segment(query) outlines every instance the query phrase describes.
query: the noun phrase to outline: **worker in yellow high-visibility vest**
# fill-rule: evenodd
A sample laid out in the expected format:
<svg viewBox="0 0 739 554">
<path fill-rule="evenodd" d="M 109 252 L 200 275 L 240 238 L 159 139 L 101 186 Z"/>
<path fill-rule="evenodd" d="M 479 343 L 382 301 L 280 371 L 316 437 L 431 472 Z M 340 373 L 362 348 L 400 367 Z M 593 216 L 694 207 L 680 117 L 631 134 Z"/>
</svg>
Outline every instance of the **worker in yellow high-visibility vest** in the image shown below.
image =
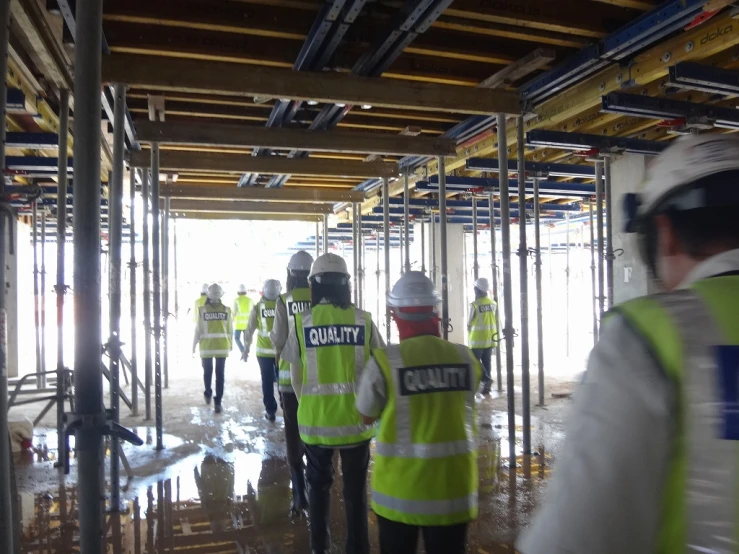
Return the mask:
<svg viewBox="0 0 739 554">
<path fill-rule="evenodd" d="M 193 315 L 193 322 L 196 323 L 198 322 L 199 312 L 199 308 L 203 306 L 206 302 L 209 285 L 210 284 L 204 283 L 201 288 L 201 293 L 199 297 L 195 301 L 193 305 L 192 311 Z"/>
<path fill-rule="evenodd" d="M 275 421 L 276 417 L 277 403 L 274 393 L 274 386 L 277 379 L 277 370 L 275 360 L 275 349 L 270 336 L 274 323 L 276 302 L 281 292 L 281 283 L 277 280 L 272 279 L 265 281 L 262 290 L 262 298 L 255 305 L 251 312 L 245 335 L 245 350 L 242 356 L 243 360 L 247 362 L 254 332 L 258 331 L 256 350 L 256 356 L 260 367 L 265 417 L 268 421 Z"/>
<path fill-rule="evenodd" d="M 245 285 L 241 284 L 238 289 L 238 295 L 234 302 L 233 308 L 234 326 L 234 339 L 244 361 L 245 357 L 245 346 L 242 340 L 242 335 L 245 334 L 253 305 L 251 298 L 247 294 L 247 290 Z"/>
<path fill-rule="evenodd" d="M 735 135 L 703 134 L 680 137 L 649 163 L 640 194 L 626 195 L 626 233 L 636 233 L 636 240 L 624 241 L 625 248 L 639 246 L 643 264 L 629 252 L 627 263 L 637 270 L 664 292 L 628 300 L 604 316 L 598 342 L 590 354 L 587 371 L 578 390 L 567 433 L 544 503 L 516 547 L 522 554 L 666 554 L 739 552 L 739 487 L 739 237 L 739 140 Z M 620 157 L 612 169 L 624 172 L 625 178 L 612 181 L 629 188 L 638 176 L 628 162 L 643 168 L 642 156 Z"/>
<path fill-rule="evenodd" d="M 205 389 L 203 394 L 208 405 L 213 398 L 216 414 L 222 411 L 221 403 L 224 391 L 225 377 L 225 363 L 232 349 L 233 331 L 233 322 L 231 309 L 222 303 L 223 289 L 217 284 L 208 286 L 207 299 L 203 306 L 198 309 L 198 321 L 195 326 L 195 330 L 193 342 L 193 356 L 198 346 L 202 363 Z M 214 365 L 215 359 L 216 385 L 216 392 L 214 397 L 211 388 Z"/>
<path fill-rule="evenodd" d="M 430 279 L 421 272 L 413 271 L 404 274 L 388 295 L 387 304 L 398 327 L 400 344 L 374 350 L 361 379 L 356 405 L 368 425 L 380 419 L 372 479 L 372 507 L 378 518 L 381 554 L 403 554 L 416 552 L 419 533 L 423 536 L 426 554 L 463 554 L 466 550 L 467 526 L 478 514 L 477 426 L 475 396 L 482 374 L 480 363 L 469 348 L 440 339 L 440 322 L 437 310 L 440 299 Z"/>
<path fill-rule="evenodd" d="M 492 383 L 491 362 L 493 350 L 496 346 L 498 341 L 498 327 L 497 306 L 495 302 L 489 295 L 489 281 L 484 278 L 478 278 L 474 284 L 475 299 L 470 305 L 468 323 L 468 345 L 483 366 L 482 395 L 489 395 Z"/>
<path fill-rule="evenodd" d="M 309 275 L 311 295 L 311 310 L 296 315 L 294 324 L 290 325 L 289 336 L 280 356 L 291 365 L 291 382 L 299 401 L 298 420 L 299 431 L 306 448 L 307 466 L 306 475 L 309 487 L 309 517 L 312 553 L 327 554 L 330 548 L 329 531 L 330 496 L 334 473 L 333 458 L 336 449 L 341 457 L 346 528 L 345 553 L 369 554 L 366 483 L 370 449 L 368 444 L 374 433 L 373 426 L 363 424 L 355 405 L 356 385 L 370 357 L 370 348 L 383 346 L 382 340 L 370 314 L 353 306 L 351 300 L 350 278 L 345 261 L 336 254 L 328 253 L 316 258 Z"/>
</svg>

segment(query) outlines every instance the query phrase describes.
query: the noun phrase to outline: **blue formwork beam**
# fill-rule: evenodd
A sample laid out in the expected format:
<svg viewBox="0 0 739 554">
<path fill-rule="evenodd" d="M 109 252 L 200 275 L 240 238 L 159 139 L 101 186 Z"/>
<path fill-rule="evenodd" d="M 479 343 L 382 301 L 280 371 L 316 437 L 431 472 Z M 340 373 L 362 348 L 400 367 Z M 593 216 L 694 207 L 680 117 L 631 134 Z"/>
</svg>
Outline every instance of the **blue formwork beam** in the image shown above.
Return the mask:
<svg viewBox="0 0 739 554">
<path fill-rule="evenodd" d="M 6 148 L 17 148 L 38 150 L 57 149 L 59 138 L 57 134 L 51 133 L 8 132 L 6 140 Z"/>
<path fill-rule="evenodd" d="M 27 157 L 21 156 L 8 156 L 6 159 L 6 171 L 41 172 L 58 172 L 58 159 L 49 157 L 39 157 L 31 156 Z M 68 173 L 73 173 L 72 167 L 73 159 L 68 157 Z"/>
<path fill-rule="evenodd" d="M 579 203 L 560 204 L 548 204 L 540 204 L 540 209 L 544 211 L 580 211 L 581 207 Z M 425 198 L 410 198 L 409 203 L 411 209 L 416 208 L 438 208 L 438 200 Z M 447 206 L 449 209 L 462 210 L 472 210 L 472 202 L 469 200 L 447 200 Z M 404 206 L 404 199 L 401 197 L 390 197 L 391 214 L 396 206 Z M 490 203 L 486 200 L 478 200 L 477 205 L 478 209 L 487 211 Z M 527 209 L 533 209 L 534 205 L 533 202 L 527 202 Z M 500 202 L 494 202 L 494 209 L 500 209 Z M 511 208 L 518 208 L 518 203 L 511 203 Z"/>
<path fill-rule="evenodd" d="M 731 95 L 739 94 L 739 71 L 727 69 L 691 62 L 681 62 L 669 68 L 669 81 L 670 85 L 681 88 L 701 91 L 714 94 Z"/>
<path fill-rule="evenodd" d="M 541 162 L 533 162 L 527 161 L 525 164 L 525 170 L 529 172 L 546 175 L 550 177 L 562 177 L 583 178 L 587 179 L 596 177 L 593 164 L 565 164 Z M 466 169 L 473 171 L 487 171 L 495 173 L 499 173 L 499 160 L 496 158 L 470 158 L 466 160 Z M 518 160 L 513 159 L 508 161 L 508 168 L 510 172 L 518 173 Z"/>
<path fill-rule="evenodd" d="M 655 141 L 622 137 L 618 137 L 579 133 L 572 133 L 539 129 L 526 133 L 526 141 L 528 145 L 579 151 L 595 149 L 604 152 L 626 152 L 650 155 L 657 155 L 669 145 L 665 142 Z"/>
<path fill-rule="evenodd" d="M 564 183 L 549 181 L 539 181 L 541 196 L 553 197 L 567 197 L 590 196 L 595 194 L 595 186 L 590 184 L 582 183 Z M 447 189 L 463 190 L 467 190 L 479 188 L 491 188 L 496 189 L 500 186 L 497 179 L 482 179 L 478 182 L 471 184 L 469 180 L 474 178 L 447 177 Z M 416 183 L 416 190 L 421 191 L 438 192 L 438 179 L 436 182 L 424 181 L 420 181 Z M 518 193 L 518 181 L 514 179 L 509 179 L 509 186 L 511 193 Z M 526 185 L 526 194 L 533 194 L 533 185 L 527 182 Z M 466 184 L 454 184 L 456 179 L 464 179 Z M 450 186 L 450 179 L 452 179 L 452 183 Z"/>
<path fill-rule="evenodd" d="M 26 104 L 26 99 L 25 94 L 21 89 L 9 88 L 6 95 L 6 109 L 8 113 L 27 113 Z"/>
</svg>

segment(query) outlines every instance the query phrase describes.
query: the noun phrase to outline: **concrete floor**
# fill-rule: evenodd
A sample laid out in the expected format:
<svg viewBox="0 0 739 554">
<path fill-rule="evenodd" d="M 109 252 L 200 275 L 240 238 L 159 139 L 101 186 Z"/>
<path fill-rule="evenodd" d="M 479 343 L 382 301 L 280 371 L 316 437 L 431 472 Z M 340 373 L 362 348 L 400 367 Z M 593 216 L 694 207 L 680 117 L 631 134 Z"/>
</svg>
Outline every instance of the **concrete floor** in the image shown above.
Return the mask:
<svg viewBox="0 0 739 554">
<path fill-rule="evenodd" d="M 108 533 L 109 552 L 131 554 L 181 551 L 190 554 L 227 553 L 310 553 L 306 518 L 289 518 L 290 485 L 281 416 L 273 424 L 263 419 L 259 373 L 255 363 L 243 364 L 234 359 L 228 361 L 224 412 L 218 416 L 202 401 L 202 385 L 197 372 L 197 362 L 187 360 L 185 369 L 171 378 L 170 387 L 164 394 L 165 450 L 156 452 L 154 429 L 142 417 L 124 416 L 121 422 L 145 439 L 144 447 L 123 446 L 135 476 L 125 483 L 121 492 L 123 515 L 110 518 Z M 542 493 L 563 438 L 563 420 L 572 401 L 552 398 L 551 393 L 573 390 L 572 378 L 550 378 L 545 408 L 534 408 L 532 416 L 534 456 L 521 456 L 521 420 L 517 417 L 516 470 L 509 471 L 505 395 L 479 399 L 480 429 L 480 517 L 470 528 L 469 552 L 488 554 L 513 551 L 513 542 L 527 522 Z M 23 552 L 64 554 L 78 552 L 75 494 L 76 466 L 73 459 L 71 473 L 61 485 L 54 466 L 56 454 L 55 418 L 46 416 L 35 432 L 33 449 L 16 456 L 17 476 L 22 512 Z M 343 520 L 341 486 L 336 479 L 332 509 L 332 552 L 343 552 Z M 13 408 L 11 418 L 37 415 L 39 406 Z M 375 519 L 370 512 L 370 530 L 373 552 L 379 552 Z M 521 397 L 517 386 L 516 404 L 520 411 Z M 499 463 L 498 453 L 502 451 L 505 458 Z"/>
</svg>

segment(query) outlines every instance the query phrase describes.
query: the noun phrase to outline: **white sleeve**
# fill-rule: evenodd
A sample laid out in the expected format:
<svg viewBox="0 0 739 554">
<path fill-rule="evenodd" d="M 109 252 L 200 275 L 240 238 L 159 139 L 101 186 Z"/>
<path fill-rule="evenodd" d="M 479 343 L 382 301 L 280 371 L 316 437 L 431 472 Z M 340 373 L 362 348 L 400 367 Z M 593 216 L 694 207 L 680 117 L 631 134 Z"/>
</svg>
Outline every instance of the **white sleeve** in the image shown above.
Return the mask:
<svg viewBox="0 0 739 554">
<path fill-rule="evenodd" d="M 281 358 L 293 364 L 293 363 L 302 365 L 302 359 L 295 325 L 294 321 L 290 321 L 287 339 L 281 352 Z"/>
<path fill-rule="evenodd" d="M 248 355 L 251 346 L 253 335 L 256 330 L 258 326 L 258 316 L 259 304 L 256 304 L 252 309 L 249 319 L 247 328 L 245 334 L 245 351 Z"/>
<path fill-rule="evenodd" d="M 516 546 L 522 554 L 650 554 L 654 552 L 660 524 L 660 510 L 675 431 L 675 391 L 643 341 L 630 327 L 622 316 L 615 315 L 604 321 L 600 341 L 591 354 L 583 382 L 578 388 L 561 455 L 555 462 L 554 474 L 545 496 L 545 500 Z"/>
<path fill-rule="evenodd" d="M 386 345 L 374 321 L 373 320 L 371 328 L 370 346 L 372 349 L 379 348 L 384 348 Z"/>
<path fill-rule="evenodd" d="M 291 362 L 290 366 L 291 380 L 291 384 L 296 395 L 299 399 L 301 395 L 302 389 L 302 363 L 293 363 Z"/>
<path fill-rule="evenodd" d="M 360 383 L 356 399 L 356 408 L 362 415 L 374 418 L 378 418 L 384 409 L 387 401 L 387 386 L 381 370 L 374 357 L 372 357 L 363 371 L 360 379 Z"/>
<path fill-rule="evenodd" d="M 270 337 L 277 353 L 279 355 L 286 342 L 288 335 L 289 325 L 286 305 L 283 301 L 282 297 L 279 297 L 276 303 L 275 312 L 275 316 Z"/>
</svg>

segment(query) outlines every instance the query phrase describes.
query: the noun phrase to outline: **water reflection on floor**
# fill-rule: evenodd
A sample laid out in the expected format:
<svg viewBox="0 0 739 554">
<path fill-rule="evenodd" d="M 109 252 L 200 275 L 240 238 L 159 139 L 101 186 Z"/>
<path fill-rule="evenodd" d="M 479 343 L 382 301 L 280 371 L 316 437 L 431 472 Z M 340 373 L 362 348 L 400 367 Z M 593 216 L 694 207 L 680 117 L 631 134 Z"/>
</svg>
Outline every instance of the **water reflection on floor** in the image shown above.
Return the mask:
<svg viewBox="0 0 739 554">
<path fill-rule="evenodd" d="M 167 436 L 165 442 L 170 458 L 152 458 L 151 449 L 129 453 L 136 475 L 122 491 L 123 513 L 108 516 L 106 539 L 108 553 L 131 554 L 181 552 L 188 554 L 279 554 L 310 554 L 308 527 L 305 518 L 292 519 L 288 516 L 291 495 L 289 473 L 286 462 L 266 440 L 252 442 L 248 449 L 205 448 Z M 552 462 L 546 446 L 553 434 L 534 420 L 533 434 L 539 445 L 536 454 L 525 456 L 520 453 L 520 420 L 517 424 L 516 458 L 513 463 L 506 458 L 500 460 L 501 436 L 508 436 L 505 414 L 492 412 L 482 415 L 479 458 L 480 478 L 480 518 L 471 525 L 469 552 L 481 554 L 514 553 L 513 542 L 538 502 Z M 48 490 L 21 493 L 23 553 L 64 554 L 79 552 L 76 488 L 70 485 L 77 480 L 73 472 L 64 484 Z M 51 433 L 36 442 L 34 454 L 17 458 L 21 474 L 36 471 L 52 472 L 56 437 Z M 343 503 L 340 483 L 333 488 L 332 530 L 333 552 L 343 552 Z M 373 552 L 379 552 L 375 519 L 370 513 L 370 532 Z M 502 451 L 508 452 L 507 440 Z M 151 433 L 143 427 L 140 432 Z"/>
</svg>

